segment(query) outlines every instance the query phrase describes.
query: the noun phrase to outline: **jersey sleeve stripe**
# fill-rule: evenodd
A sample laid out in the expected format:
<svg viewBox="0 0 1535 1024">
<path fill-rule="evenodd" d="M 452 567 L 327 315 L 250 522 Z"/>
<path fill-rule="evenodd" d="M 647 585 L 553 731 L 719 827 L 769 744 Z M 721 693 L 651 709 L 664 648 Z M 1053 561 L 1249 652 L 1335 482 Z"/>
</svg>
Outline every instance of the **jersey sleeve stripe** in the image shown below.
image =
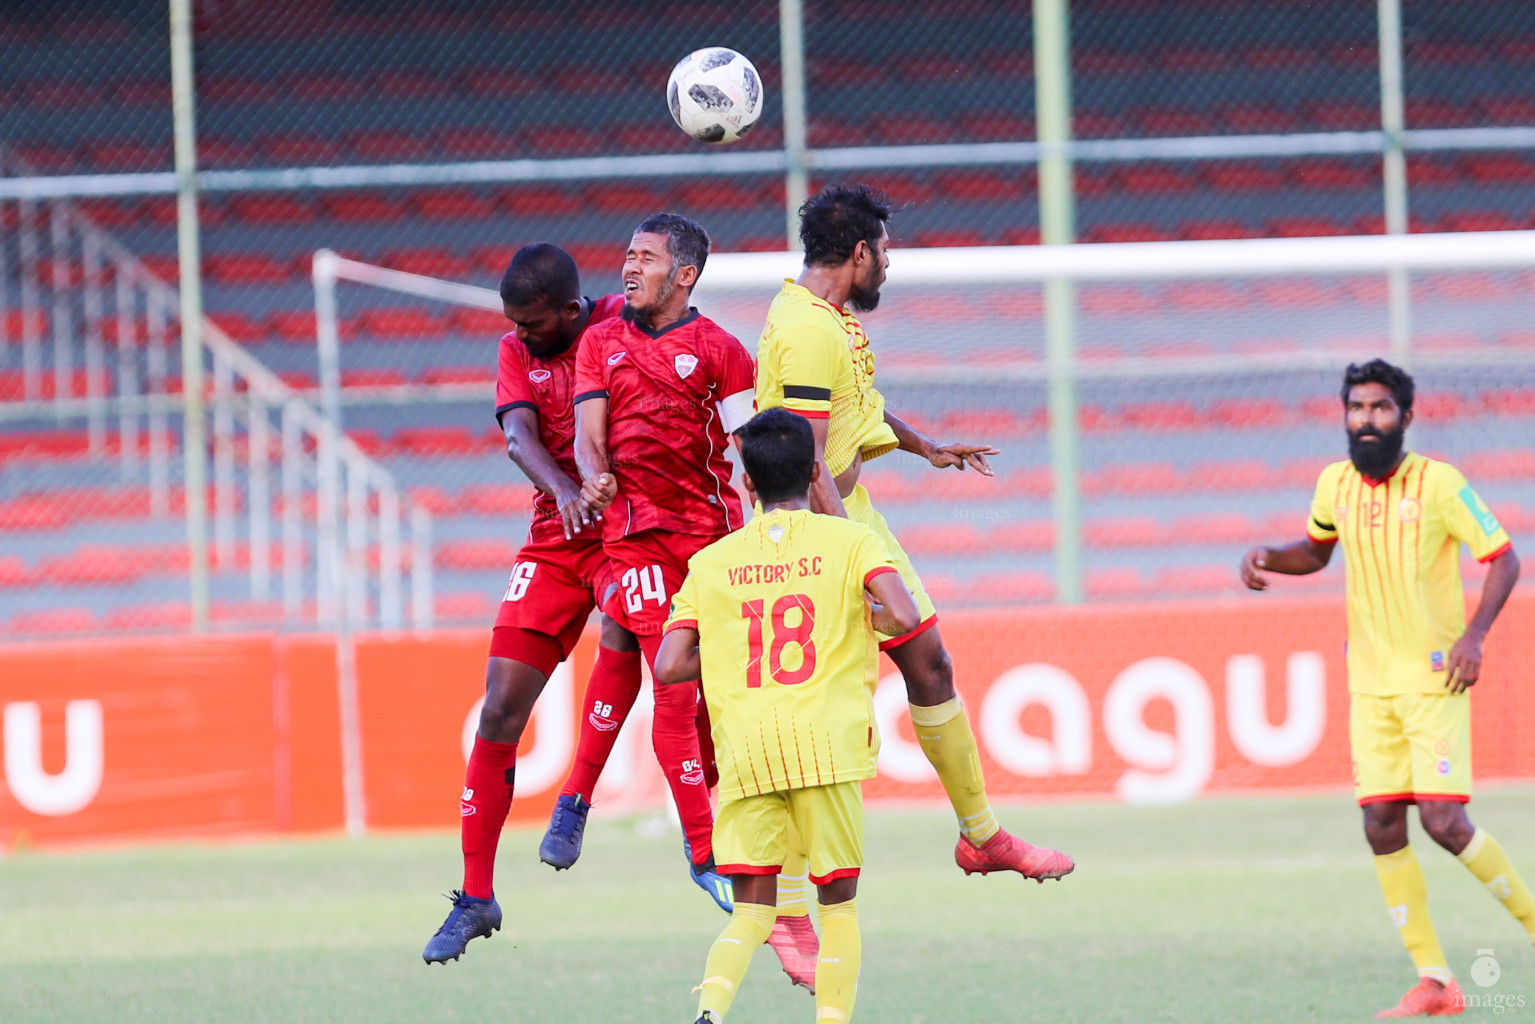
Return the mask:
<svg viewBox="0 0 1535 1024">
<path fill-rule="evenodd" d="M 572 404 L 579 404 L 587 400 L 601 398 L 605 399 L 609 397 L 609 393 L 606 389 L 584 392 L 575 396 Z"/>
<path fill-rule="evenodd" d="M 1506 542 L 1496 550 L 1478 559 L 1480 563 L 1487 563 L 1499 557 L 1512 549 L 1512 540 Z"/>
<path fill-rule="evenodd" d="M 697 620 L 693 619 L 683 619 L 681 620 L 675 620 L 666 624 L 664 632 L 669 633 L 675 630 L 685 628 L 697 631 L 698 625 Z"/>
<path fill-rule="evenodd" d="M 807 419 L 814 419 L 829 420 L 830 416 L 830 410 L 811 410 L 794 408 L 787 405 L 783 407 Z"/>
<path fill-rule="evenodd" d="M 785 399 L 798 399 L 807 401 L 830 402 L 832 394 L 830 389 L 786 384 L 782 388 Z"/>
<path fill-rule="evenodd" d="M 866 589 L 871 581 L 880 576 L 887 573 L 894 573 L 898 571 L 894 566 L 883 565 L 885 566 L 877 566 L 869 571 L 865 576 L 863 582 Z"/>
<path fill-rule="evenodd" d="M 520 400 L 496 407 L 494 415 L 499 423 L 503 415 L 513 409 L 518 408 L 527 408 L 537 412 L 538 410 L 536 403 L 525 400 Z"/>
</svg>

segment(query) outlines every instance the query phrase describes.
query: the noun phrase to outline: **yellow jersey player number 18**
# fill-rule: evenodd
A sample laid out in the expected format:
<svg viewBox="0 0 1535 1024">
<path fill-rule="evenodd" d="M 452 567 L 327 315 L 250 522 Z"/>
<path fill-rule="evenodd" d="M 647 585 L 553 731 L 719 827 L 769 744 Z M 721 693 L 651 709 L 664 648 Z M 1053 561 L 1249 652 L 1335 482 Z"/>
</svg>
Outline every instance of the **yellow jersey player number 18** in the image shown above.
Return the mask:
<svg viewBox="0 0 1535 1024">
<path fill-rule="evenodd" d="M 899 635 L 919 624 L 918 609 L 880 537 L 865 524 L 810 512 L 808 493 L 817 470 L 813 432 L 805 420 L 782 408 L 760 413 L 738 431 L 746 477 L 764 510 L 746 526 L 701 550 L 690 559 L 687 577 L 676 594 L 654 670 L 658 684 L 702 678 L 719 770 L 719 810 L 713 834 L 718 871 L 732 876 L 735 898 L 732 920 L 711 949 L 700 991 L 699 1022 L 722 1022 L 756 949 L 767 940 L 775 920 L 776 876 L 792 846 L 802 845 L 819 894 L 822 947 L 815 974 L 817 1019 L 851 1019 L 861 952 L 855 898 L 862 858 L 863 813 L 860 782 L 875 775 L 878 741 L 872 699 L 879 661 L 875 630 Z"/>
</svg>

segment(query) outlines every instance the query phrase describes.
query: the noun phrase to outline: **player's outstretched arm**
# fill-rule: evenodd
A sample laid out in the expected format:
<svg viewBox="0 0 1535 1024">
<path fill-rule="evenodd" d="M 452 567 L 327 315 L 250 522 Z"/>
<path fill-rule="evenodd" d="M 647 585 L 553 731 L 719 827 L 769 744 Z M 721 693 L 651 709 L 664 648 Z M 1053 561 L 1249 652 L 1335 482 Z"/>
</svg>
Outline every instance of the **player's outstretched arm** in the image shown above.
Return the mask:
<svg viewBox="0 0 1535 1024">
<path fill-rule="evenodd" d="M 909 633 L 920 625 L 920 614 L 912 596 L 898 572 L 881 572 L 866 583 L 866 591 L 872 599 L 873 625 L 876 630 L 888 636 L 899 636 Z"/>
<path fill-rule="evenodd" d="M 538 489 L 552 496 L 560 510 L 567 539 L 580 529 L 581 521 L 578 515 L 572 515 L 580 498 L 580 484 L 565 473 L 544 446 L 539 436 L 538 416 L 535 410 L 520 406 L 506 411 L 501 418 L 508 456 Z"/>
<path fill-rule="evenodd" d="M 1520 572 L 1520 561 L 1510 545 L 1505 551 L 1489 561 L 1489 572 L 1484 582 L 1478 607 L 1465 632 L 1452 647 L 1446 662 L 1446 687 L 1453 693 L 1461 693 L 1477 682 L 1480 674 L 1483 641 L 1512 591 Z"/>
<path fill-rule="evenodd" d="M 613 479 L 606 445 L 608 414 L 608 399 L 604 397 L 589 397 L 578 402 L 575 407 L 576 421 L 575 454 L 578 470 L 582 478 L 578 520 L 587 523 L 601 518 L 601 511 L 611 503 L 616 492 L 616 483 Z"/>
<path fill-rule="evenodd" d="M 917 454 L 938 468 L 956 468 L 963 470 L 968 466 L 987 476 L 995 476 L 985 456 L 1000 454 L 1000 450 L 991 445 L 958 442 L 942 444 L 929 437 L 887 410 L 885 414 L 885 421 L 896 434 L 900 449 Z"/>
<path fill-rule="evenodd" d="M 1242 581 L 1249 589 L 1260 591 L 1268 589 L 1268 582 L 1262 572 L 1270 571 L 1288 575 L 1306 575 L 1322 570 L 1329 562 L 1336 544 L 1308 538 L 1282 547 L 1256 547 L 1246 552 L 1238 568 Z"/>
<path fill-rule="evenodd" d="M 655 681 L 660 684 L 682 683 L 696 680 L 701 677 L 701 665 L 698 647 L 699 634 L 696 629 L 678 626 L 668 631 L 665 635 L 656 657 L 653 674 Z"/>
</svg>

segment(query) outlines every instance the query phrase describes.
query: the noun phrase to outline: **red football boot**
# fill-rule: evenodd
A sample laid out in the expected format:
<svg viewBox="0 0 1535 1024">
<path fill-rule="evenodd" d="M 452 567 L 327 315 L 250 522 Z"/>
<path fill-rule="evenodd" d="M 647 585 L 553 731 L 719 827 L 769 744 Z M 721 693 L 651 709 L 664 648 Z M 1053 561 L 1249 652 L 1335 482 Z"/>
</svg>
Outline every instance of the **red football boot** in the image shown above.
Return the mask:
<svg viewBox="0 0 1535 1024">
<path fill-rule="evenodd" d="M 819 947 L 818 937 L 811 924 L 808 915 L 778 917 L 767 941 L 778 957 L 784 970 L 793 984 L 807 989 L 812 995 L 815 991 L 815 977 Z"/>
<path fill-rule="evenodd" d="M 1074 871 L 1074 862 L 1068 855 L 1049 848 L 1032 845 L 1012 835 L 1005 830 L 1000 830 L 979 847 L 962 834 L 955 848 L 955 861 L 968 875 L 977 871 L 984 875 L 994 871 L 1012 870 L 1041 883 L 1048 879 L 1058 879 Z"/>
<path fill-rule="evenodd" d="M 1428 978 L 1422 978 L 1414 988 L 1407 992 L 1397 1006 L 1379 1012 L 1375 1015 L 1377 1019 L 1390 1019 L 1420 1016 L 1448 1016 L 1462 1013 L 1465 1008 L 1465 998 L 1457 983 L 1452 979 L 1447 984 Z"/>
</svg>

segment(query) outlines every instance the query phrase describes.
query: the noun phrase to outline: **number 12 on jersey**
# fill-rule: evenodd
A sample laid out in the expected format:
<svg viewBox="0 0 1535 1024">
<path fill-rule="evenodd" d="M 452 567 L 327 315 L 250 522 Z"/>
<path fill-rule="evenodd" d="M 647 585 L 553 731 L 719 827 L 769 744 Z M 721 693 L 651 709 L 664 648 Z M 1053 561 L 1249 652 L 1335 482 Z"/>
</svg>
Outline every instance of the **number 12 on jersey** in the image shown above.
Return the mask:
<svg viewBox="0 0 1535 1024">
<path fill-rule="evenodd" d="M 816 665 L 816 649 L 811 638 L 815 622 L 815 608 L 809 596 L 804 594 L 787 594 L 775 601 L 771 610 L 772 639 L 768 647 L 768 669 L 772 680 L 782 685 L 795 685 L 805 682 L 813 675 Z M 765 638 L 764 600 L 743 601 L 740 614 L 747 620 L 749 655 L 747 669 L 747 688 L 762 686 L 762 662 Z M 783 650 L 790 643 L 800 646 L 801 651 L 800 666 L 788 671 L 783 666 Z M 788 613 L 798 611 L 797 621 L 792 627 L 787 624 Z"/>
</svg>

